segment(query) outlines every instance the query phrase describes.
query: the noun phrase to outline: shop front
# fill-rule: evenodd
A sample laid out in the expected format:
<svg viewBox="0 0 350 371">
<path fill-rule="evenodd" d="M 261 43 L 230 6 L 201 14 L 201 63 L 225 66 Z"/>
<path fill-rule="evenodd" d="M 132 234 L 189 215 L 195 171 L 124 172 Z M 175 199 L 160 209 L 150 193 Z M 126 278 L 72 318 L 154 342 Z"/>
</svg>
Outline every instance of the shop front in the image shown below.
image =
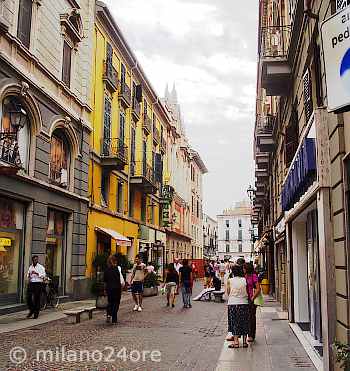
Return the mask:
<svg viewBox="0 0 350 371">
<path fill-rule="evenodd" d="M 0 197 L 0 284 L 0 306 L 18 303 L 21 301 L 24 282 L 23 281 L 24 241 L 25 205 L 12 199 Z"/>
</svg>

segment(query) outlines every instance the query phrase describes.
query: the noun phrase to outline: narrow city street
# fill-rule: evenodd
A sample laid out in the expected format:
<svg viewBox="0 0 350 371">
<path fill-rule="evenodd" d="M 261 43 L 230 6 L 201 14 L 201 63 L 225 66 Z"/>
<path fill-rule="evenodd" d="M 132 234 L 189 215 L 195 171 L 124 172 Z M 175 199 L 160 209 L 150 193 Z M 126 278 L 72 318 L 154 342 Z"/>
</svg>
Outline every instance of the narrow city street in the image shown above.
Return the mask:
<svg viewBox="0 0 350 371">
<path fill-rule="evenodd" d="M 257 342 L 248 349 L 228 349 L 225 340 L 227 328 L 227 318 L 226 303 L 219 304 L 214 302 L 193 302 L 193 309 L 183 309 L 181 298 L 177 302 L 175 308 L 166 308 L 165 297 L 159 296 L 144 299 L 144 312 L 133 312 L 131 298 L 123 301 L 119 314 L 119 322 L 117 326 L 105 323 L 104 312 L 95 313 L 93 319 L 79 324 L 68 324 L 67 319 L 62 319 L 17 331 L 1 334 L 2 342 L 2 350 L 0 354 L 0 369 L 9 371 L 22 370 L 186 370 L 215 370 L 219 371 L 234 370 L 240 371 L 267 370 L 297 370 L 301 367 L 305 370 L 314 370 L 311 362 L 296 338 L 292 333 L 284 317 L 284 313 L 277 310 L 274 302 L 270 302 L 258 313 Z M 25 361 L 16 365 L 11 360 L 11 349 L 24 349 L 27 357 Z M 86 351 L 85 358 L 79 358 L 79 351 Z M 195 292 L 198 292 L 201 286 L 197 284 Z M 44 351 L 52 351 L 51 355 L 47 352 L 44 360 Z M 22 315 L 18 315 L 18 321 L 23 320 Z M 12 357 L 22 355 L 13 353 Z M 102 360 L 98 358 L 103 354 Z"/>
</svg>

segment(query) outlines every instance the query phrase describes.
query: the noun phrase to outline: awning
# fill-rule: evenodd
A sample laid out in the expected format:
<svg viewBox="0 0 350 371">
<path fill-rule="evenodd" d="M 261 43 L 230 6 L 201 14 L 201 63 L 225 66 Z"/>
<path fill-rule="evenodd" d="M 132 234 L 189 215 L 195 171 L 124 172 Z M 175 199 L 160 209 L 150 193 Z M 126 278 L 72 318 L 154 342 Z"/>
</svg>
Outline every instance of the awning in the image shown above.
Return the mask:
<svg viewBox="0 0 350 371">
<path fill-rule="evenodd" d="M 117 232 L 113 230 L 96 226 L 94 230 L 108 235 L 113 239 L 120 245 L 127 246 L 131 246 L 131 242 L 128 238 Z"/>
</svg>

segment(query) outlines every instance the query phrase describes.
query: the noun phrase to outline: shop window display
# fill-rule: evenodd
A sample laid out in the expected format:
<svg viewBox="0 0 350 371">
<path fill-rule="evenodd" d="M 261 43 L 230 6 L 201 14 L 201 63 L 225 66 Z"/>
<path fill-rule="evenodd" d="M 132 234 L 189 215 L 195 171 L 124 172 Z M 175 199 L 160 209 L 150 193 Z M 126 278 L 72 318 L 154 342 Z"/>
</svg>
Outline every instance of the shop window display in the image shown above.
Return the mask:
<svg viewBox="0 0 350 371">
<path fill-rule="evenodd" d="M 17 302 L 20 300 L 20 290 L 21 286 L 20 275 L 22 264 L 22 250 L 24 214 L 24 207 L 22 204 L 9 199 L 0 198 L 0 202 L 1 206 L 0 211 L 0 304 L 7 304 Z"/>
<path fill-rule="evenodd" d="M 52 210 L 48 210 L 48 225 L 46 243 L 46 249 L 45 268 L 47 276 L 51 278 L 58 287 L 62 287 L 63 283 L 64 266 L 65 248 L 66 240 L 65 236 L 66 230 L 66 217 L 64 213 L 58 211 Z"/>
</svg>

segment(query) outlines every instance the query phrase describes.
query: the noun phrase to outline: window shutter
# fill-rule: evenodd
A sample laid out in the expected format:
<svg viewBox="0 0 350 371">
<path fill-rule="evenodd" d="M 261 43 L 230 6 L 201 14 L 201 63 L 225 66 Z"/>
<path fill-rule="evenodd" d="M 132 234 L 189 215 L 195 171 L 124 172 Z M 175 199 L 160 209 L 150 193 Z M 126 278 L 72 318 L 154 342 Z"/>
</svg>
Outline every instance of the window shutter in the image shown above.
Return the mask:
<svg viewBox="0 0 350 371">
<path fill-rule="evenodd" d="M 154 165 L 155 179 L 157 182 L 161 182 L 162 180 L 162 158 L 161 154 L 157 153 L 155 153 L 154 160 Z"/>
<path fill-rule="evenodd" d="M 138 103 L 141 103 L 142 101 L 142 85 L 140 84 L 136 86 L 135 96 Z"/>
<path fill-rule="evenodd" d="M 296 106 L 296 102 L 293 104 L 291 116 L 289 124 L 286 128 L 285 143 L 285 162 L 287 167 L 290 165 L 294 157 L 296 151 L 298 147 L 299 136 L 298 123 L 298 114 Z"/>
<path fill-rule="evenodd" d="M 104 119 L 103 138 L 104 138 L 103 143 L 103 151 L 105 155 L 109 154 L 109 142 L 110 138 L 111 118 L 111 102 L 107 96 L 105 96 L 104 105 Z"/>
<path fill-rule="evenodd" d="M 18 27 L 17 36 L 26 47 L 29 48 L 30 44 L 31 23 L 32 21 L 32 0 L 20 0 L 19 5 Z"/>
<path fill-rule="evenodd" d="M 312 114 L 313 109 L 312 98 L 312 88 L 311 90 L 312 84 L 311 79 L 311 75 L 309 70 L 307 70 L 303 77 L 303 84 L 304 102 L 304 106 L 306 122 L 308 122 Z"/>
<path fill-rule="evenodd" d="M 123 144 L 124 143 L 125 133 L 125 118 L 124 114 L 121 113 L 120 116 L 120 129 L 119 127 L 120 135 L 120 140 Z"/>
<path fill-rule="evenodd" d="M 69 44 L 65 41 L 64 40 L 63 48 L 63 52 L 62 71 L 62 80 L 65 84 L 66 86 L 70 87 L 71 73 L 71 57 L 72 49 Z"/>
</svg>

